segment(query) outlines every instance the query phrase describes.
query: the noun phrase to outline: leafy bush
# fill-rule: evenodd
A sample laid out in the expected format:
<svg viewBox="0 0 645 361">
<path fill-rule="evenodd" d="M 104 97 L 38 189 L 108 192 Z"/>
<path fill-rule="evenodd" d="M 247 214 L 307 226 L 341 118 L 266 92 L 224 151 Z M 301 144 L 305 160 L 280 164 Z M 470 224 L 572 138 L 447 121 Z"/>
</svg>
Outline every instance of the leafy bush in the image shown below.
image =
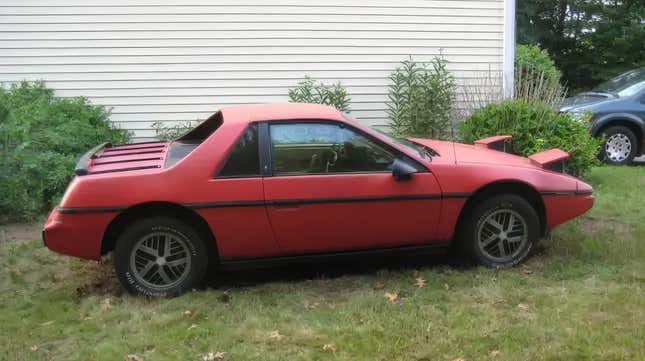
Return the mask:
<svg viewBox="0 0 645 361">
<path fill-rule="evenodd" d="M 77 157 L 92 147 L 105 141 L 120 143 L 127 141 L 127 135 L 124 131 L 112 128 L 109 123 L 109 111 L 105 107 L 92 105 L 84 98 L 56 98 L 52 90 L 47 88 L 43 82 L 23 82 L 6 89 L 0 87 L 0 176 L 0 188 L 2 192 L 0 199 L 0 218 L 7 220 L 25 220 L 46 210 L 60 197 L 73 174 L 73 170 Z"/>
<path fill-rule="evenodd" d="M 598 154 L 600 145 L 602 141 L 591 136 L 585 121 L 577 121 L 569 114 L 555 112 L 548 104 L 519 99 L 506 101 L 486 106 L 478 110 L 468 119 L 460 125 L 461 136 L 465 142 L 471 143 L 478 139 L 501 134 L 509 134 L 513 136 L 515 149 L 518 154 L 525 156 L 551 148 L 559 148 L 570 153 L 570 158 L 568 162 L 568 172 L 574 175 L 581 176 L 593 166 L 598 164 Z"/>
<path fill-rule="evenodd" d="M 313 79 L 307 76 L 306 75 L 305 80 L 298 83 L 296 87 L 289 90 L 288 94 L 289 98 L 289 102 L 296 103 L 314 103 L 332 106 L 340 111 L 345 112 L 349 112 L 349 105 L 351 101 L 346 89 L 342 86 L 340 82 L 330 85 L 326 85 L 321 82 L 317 82 Z"/>
<path fill-rule="evenodd" d="M 454 112 L 455 94 L 455 80 L 446 67 L 447 61 L 440 57 L 436 57 L 429 63 L 420 63 L 411 59 L 403 61 L 400 66 L 389 77 L 391 82 L 389 89 L 388 115 L 390 119 L 390 125 L 394 133 L 399 136 L 405 136 L 426 137 L 439 139 L 446 138 L 450 133 L 451 120 Z"/>
<path fill-rule="evenodd" d="M 534 45 L 527 45 L 517 44 L 515 50 L 515 65 L 516 69 L 524 69 L 539 73 L 544 73 L 546 80 L 550 82 L 558 82 L 559 84 L 562 75 L 559 69 L 558 69 L 546 50 Z"/>
</svg>

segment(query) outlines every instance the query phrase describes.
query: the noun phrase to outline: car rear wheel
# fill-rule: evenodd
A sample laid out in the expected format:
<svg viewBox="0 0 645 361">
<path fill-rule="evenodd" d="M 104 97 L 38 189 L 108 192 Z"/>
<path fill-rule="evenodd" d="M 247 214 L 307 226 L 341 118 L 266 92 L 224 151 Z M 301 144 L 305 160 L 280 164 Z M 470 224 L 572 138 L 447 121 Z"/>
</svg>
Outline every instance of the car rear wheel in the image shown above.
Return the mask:
<svg viewBox="0 0 645 361">
<path fill-rule="evenodd" d="M 538 215 L 532 206 L 524 199 L 514 194 L 505 194 L 488 198 L 473 208 L 462 224 L 460 240 L 465 253 L 481 265 L 492 267 L 510 267 L 521 263 L 529 254 L 535 242 L 539 241 L 540 227 Z"/>
<path fill-rule="evenodd" d="M 636 136 L 629 128 L 621 126 L 613 126 L 604 130 L 602 134 L 605 140 L 601 152 L 601 157 L 606 163 L 620 165 L 630 164 L 636 155 L 638 145 Z"/>
<path fill-rule="evenodd" d="M 179 220 L 167 217 L 156 217 L 136 221 L 118 238 L 115 250 L 115 270 L 120 281 L 129 292 L 141 294 L 152 297 L 170 297 L 178 295 L 199 286 L 204 277 L 208 264 L 208 258 L 204 242 L 194 230 Z"/>
</svg>

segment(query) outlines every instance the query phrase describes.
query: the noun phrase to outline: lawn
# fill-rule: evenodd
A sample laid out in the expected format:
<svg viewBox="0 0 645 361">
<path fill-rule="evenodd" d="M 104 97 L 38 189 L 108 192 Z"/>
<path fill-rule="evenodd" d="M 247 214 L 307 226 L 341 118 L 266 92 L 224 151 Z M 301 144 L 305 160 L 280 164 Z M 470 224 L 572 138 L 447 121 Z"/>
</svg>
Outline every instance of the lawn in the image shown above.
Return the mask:
<svg viewBox="0 0 645 361">
<path fill-rule="evenodd" d="M 122 294 L 109 264 L 100 265 L 54 254 L 43 248 L 39 240 L 0 243 L 0 360 L 312 360 L 317 359 L 370 360 L 645 360 L 645 166 L 596 168 L 587 178 L 595 187 L 597 203 L 588 214 L 556 229 L 538 248 L 537 253 L 522 267 L 498 271 L 484 268 L 453 268 L 439 259 L 403 260 L 356 265 L 338 264 L 221 274 L 222 281 L 209 289 L 172 299 L 152 300 Z"/>
</svg>

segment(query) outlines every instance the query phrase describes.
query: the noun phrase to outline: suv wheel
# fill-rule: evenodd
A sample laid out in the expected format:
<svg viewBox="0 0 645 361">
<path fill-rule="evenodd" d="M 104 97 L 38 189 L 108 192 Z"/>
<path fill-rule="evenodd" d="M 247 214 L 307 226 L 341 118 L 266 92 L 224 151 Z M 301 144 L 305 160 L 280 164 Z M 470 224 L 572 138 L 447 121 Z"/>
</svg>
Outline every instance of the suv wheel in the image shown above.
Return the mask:
<svg viewBox="0 0 645 361">
<path fill-rule="evenodd" d="M 607 163 L 621 165 L 630 164 L 636 155 L 638 145 L 636 136 L 629 128 L 622 126 L 613 126 L 603 130 L 602 135 L 605 140 L 601 152 L 602 159 Z"/>
<path fill-rule="evenodd" d="M 507 267 L 514 266 L 522 262 L 529 254 L 535 242 L 539 241 L 540 227 L 539 219 L 535 209 L 524 199 L 514 194 L 505 194 L 488 198 L 476 206 L 463 222 L 460 237 L 460 242 L 465 253 L 481 265 L 492 267 Z"/>
<path fill-rule="evenodd" d="M 208 258 L 204 242 L 193 229 L 177 219 L 164 217 L 157 217 L 140 220 L 131 225 L 117 240 L 114 259 L 116 272 L 120 281 L 129 292 L 141 294 L 152 297 L 170 297 L 179 295 L 200 285 L 208 265 Z"/>
</svg>

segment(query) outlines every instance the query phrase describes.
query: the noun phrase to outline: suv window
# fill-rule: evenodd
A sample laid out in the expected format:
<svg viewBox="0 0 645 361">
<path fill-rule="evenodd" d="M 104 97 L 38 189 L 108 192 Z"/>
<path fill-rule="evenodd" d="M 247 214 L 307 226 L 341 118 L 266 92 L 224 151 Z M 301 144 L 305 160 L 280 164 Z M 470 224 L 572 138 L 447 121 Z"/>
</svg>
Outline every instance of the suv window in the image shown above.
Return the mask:
<svg viewBox="0 0 645 361">
<path fill-rule="evenodd" d="M 349 128 L 333 123 L 291 123 L 289 124 L 271 124 L 270 127 L 273 173 L 277 175 L 302 174 L 322 174 L 363 172 L 382 172 L 391 171 L 395 157 L 393 153 L 360 133 Z"/>
<path fill-rule="evenodd" d="M 252 124 L 237 140 L 224 166 L 219 172 L 218 177 L 251 177 L 260 175 L 258 144 L 258 128 L 257 124 Z"/>
</svg>

